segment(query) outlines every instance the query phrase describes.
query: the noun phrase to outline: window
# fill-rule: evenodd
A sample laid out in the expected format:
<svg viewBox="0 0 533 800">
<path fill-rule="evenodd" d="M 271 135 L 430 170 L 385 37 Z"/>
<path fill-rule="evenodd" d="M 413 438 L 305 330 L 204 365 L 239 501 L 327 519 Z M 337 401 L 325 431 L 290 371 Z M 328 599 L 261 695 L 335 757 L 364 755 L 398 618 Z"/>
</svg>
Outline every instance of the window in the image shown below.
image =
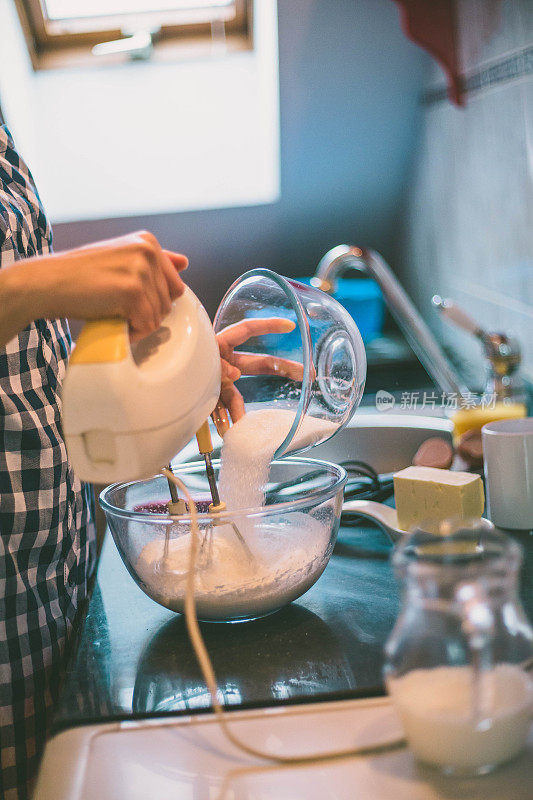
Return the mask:
<svg viewBox="0 0 533 800">
<path fill-rule="evenodd" d="M 253 206 L 278 202 L 280 191 L 278 31 L 277 0 L 253 0 L 253 47 L 212 57 L 212 45 L 206 46 L 207 57 L 171 57 L 161 62 L 158 51 L 164 44 L 156 45 L 152 60 L 117 65 L 89 55 L 86 67 L 32 70 L 14 0 L 0 0 L 0 101 L 7 122 L 24 157 L 31 165 L 46 211 L 53 223 Z M 184 226 L 208 224 L 206 219 L 193 217 Z M 154 5 L 161 0 L 146 0 Z"/>
<path fill-rule="evenodd" d="M 176 44 L 188 45 L 189 51 L 198 53 L 198 46 L 211 46 L 214 41 L 230 49 L 249 49 L 251 41 L 251 0 L 62 0 L 61 0 L 15 0 L 35 70 L 97 61 L 96 55 L 108 60 L 156 57 L 160 60 L 176 54 Z"/>
</svg>

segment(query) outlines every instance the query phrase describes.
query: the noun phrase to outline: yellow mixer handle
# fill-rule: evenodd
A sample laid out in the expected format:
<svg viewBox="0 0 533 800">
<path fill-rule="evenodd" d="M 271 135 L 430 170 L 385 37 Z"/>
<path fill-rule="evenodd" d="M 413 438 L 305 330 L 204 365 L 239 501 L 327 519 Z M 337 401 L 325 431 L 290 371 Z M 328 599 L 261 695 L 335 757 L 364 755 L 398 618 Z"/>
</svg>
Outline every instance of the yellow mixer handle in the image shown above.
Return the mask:
<svg viewBox="0 0 533 800">
<path fill-rule="evenodd" d="M 78 338 L 70 360 L 71 365 L 119 362 L 125 360 L 129 351 L 129 335 L 127 321 L 117 318 L 92 321 L 87 323 L 82 330 Z"/>
<path fill-rule="evenodd" d="M 196 437 L 199 451 L 202 455 L 206 454 L 210 454 L 213 450 L 213 446 L 212 442 L 210 428 L 207 419 L 198 430 L 196 434 Z"/>
</svg>

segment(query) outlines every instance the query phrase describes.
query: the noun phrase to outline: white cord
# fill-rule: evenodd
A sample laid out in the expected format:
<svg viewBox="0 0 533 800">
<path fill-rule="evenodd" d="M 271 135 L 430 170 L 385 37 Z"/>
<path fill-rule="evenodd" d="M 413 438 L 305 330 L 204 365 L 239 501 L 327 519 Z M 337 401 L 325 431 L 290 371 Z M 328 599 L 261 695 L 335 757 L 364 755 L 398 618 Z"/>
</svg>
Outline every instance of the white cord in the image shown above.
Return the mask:
<svg viewBox="0 0 533 800">
<path fill-rule="evenodd" d="M 380 754 L 406 746 L 405 737 L 399 737 L 385 742 L 361 747 L 341 749 L 326 753 L 321 752 L 296 756 L 276 755 L 251 746 L 242 740 L 231 731 L 227 721 L 227 715 L 218 699 L 216 676 L 200 630 L 196 611 L 195 588 L 195 572 L 200 534 L 196 505 L 184 482 L 165 467 L 161 472 L 180 489 L 187 499 L 191 518 L 191 537 L 185 599 L 185 619 L 190 640 L 203 677 L 209 691 L 214 712 L 219 721 L 225 735 L 234 746 L 254 757 L 282 764 L 291 764 L 336 759 L 347 757 L 359 757 Z"/>
</svg>

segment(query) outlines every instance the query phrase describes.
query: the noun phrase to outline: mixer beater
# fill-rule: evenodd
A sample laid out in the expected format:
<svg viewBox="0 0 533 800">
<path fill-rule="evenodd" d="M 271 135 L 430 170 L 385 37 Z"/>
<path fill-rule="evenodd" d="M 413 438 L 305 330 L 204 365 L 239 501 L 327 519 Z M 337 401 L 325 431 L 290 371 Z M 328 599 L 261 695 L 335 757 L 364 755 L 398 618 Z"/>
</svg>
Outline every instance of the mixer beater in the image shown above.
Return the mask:
<svg viewBox="0 0 533 800">
<path fill-rule="evenodd" d="M 196 434 L 198 449 L 205 462 L 206 474 L 210 490 L 211 500 L 208 509 L 210 513 L 217 514 L 226 510 L 226 504 L 220 498 L 212 461 L 213 447 L 209 423 L 206 419 Z M 175 516 L 187 514 L 187 507 L 184 499 L 179 498 L 170 463 L 162 472 L 166 476 L 172 501 L 168 503 L 168 511 L 170 515 Z M 228 524 L 224 518 L 209 525 L 204 529 L 200 547 L 200 553 L 207 556 L 207 563 L 209 563 L 213 546 L 213 528 L 217 525 L 224 525 Z M 230 525 L 249 561 L 253 563 L 254 557 L 237 525 L 232 521 Z M 168 553 L 168 541 L 164 550 Z"/>
</svg>

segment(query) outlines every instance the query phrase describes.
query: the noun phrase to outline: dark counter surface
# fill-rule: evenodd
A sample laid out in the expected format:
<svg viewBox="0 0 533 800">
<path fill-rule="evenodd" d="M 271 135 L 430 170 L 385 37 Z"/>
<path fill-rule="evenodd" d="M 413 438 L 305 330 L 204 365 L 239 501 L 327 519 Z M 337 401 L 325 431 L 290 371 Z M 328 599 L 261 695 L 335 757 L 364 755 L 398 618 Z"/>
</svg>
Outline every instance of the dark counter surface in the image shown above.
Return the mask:
<svg viewBox="0 0 533 800">
<path fill-rule="evenodd" d="M 323 697 L 327 698 L 381 694 L 382 646 L 394 622 L 398 606 L 397 588 L 388 561 L 390 543 L 378 529 L 341 529 L 335 552 L 321 578 L 306 594 L 286 608 L 259 621 L 238 624 L 206 623 L 201 625 L 225 704 L 232 707 L 259 706 Z M 54 725 L 55 730 L 73 725 L 113 719 L 124 719 L 208 709 L 209 697 L 187 637 L 184 618 L 156 604 L 138 588 L 124 566 L 110 534 L 106 534 L 95 585 L 67 670 Z"/>
<path fill-rule="evenodd" d="M 391 547 L 383 532 L 375 528 L 341 528 L 335 551 L 322 577 L 304 596 L 284 609 L 260 621 L 238 624 L 202 624 L 202 630 L 217 676 L 221 697 L 228 709 L 383 694 L 381 679 L 384 644 L 398 612 L 398 591 L 388 558 Z M 96 583 L 68 663 L 53 732 L 75 725 L 209 710 L 210 701 L 186 633 L 184 618 L 152 602 L 135 584 L 123 564 L 109 533 L 104 543 Z M 526 550 L 521 593 L 529 615 L 533 618 L 532 587 L 533 538 L 527 533 L 518 536 Z"/>
</svg>

